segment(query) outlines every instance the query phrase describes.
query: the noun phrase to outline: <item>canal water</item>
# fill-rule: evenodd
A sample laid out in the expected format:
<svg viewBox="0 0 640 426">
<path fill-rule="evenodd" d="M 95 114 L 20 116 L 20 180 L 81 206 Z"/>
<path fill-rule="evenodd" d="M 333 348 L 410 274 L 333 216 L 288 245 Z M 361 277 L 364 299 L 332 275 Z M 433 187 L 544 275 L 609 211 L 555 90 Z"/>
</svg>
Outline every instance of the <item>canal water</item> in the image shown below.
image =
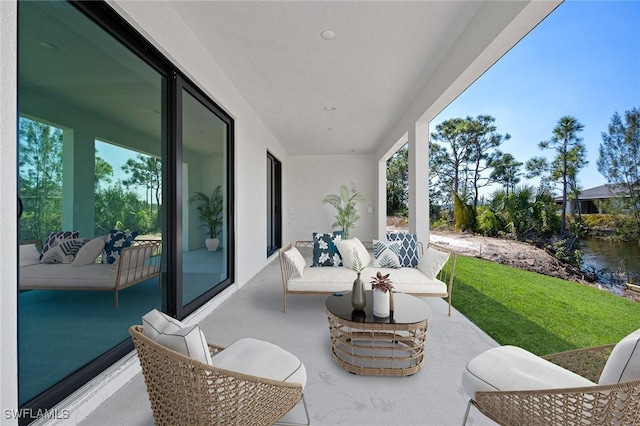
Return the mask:
<svg viewBox="0 0 640 426">
<path fill-rule="evenodd" d="M 630 282 L 634 284 L 640 285 L 640 243 L 636 242 L 616 242 L 595 238 L 588 238 L 581 241 L 581 251 L 583 263 L 583 270 L 591 273 L 595 272 L 602 284 L 623 288 L 626 282 Z"/>
</svg>

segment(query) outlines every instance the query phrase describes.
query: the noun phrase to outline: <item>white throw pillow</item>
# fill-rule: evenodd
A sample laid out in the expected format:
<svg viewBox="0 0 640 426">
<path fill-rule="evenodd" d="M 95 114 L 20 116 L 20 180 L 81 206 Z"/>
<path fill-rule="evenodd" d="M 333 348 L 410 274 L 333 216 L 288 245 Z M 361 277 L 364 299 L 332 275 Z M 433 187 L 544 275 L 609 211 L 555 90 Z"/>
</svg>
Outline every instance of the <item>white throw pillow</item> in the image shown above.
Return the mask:
<svg viewBox="0 0 640 426">
<path fill-rule="evenodd" d="M 184 327 L 184 324 L 180 321 L 165 314 L 156 309 L 154 309 L 142 317 L 144 332 L 145 335 L 155 341 L 163 333 L 172 333 L 177 331 Z"/>
<path fill-rule="evenodd" d="M 292 247 L 292 248 L 284 252 L 285 259 L 293 266 L 294 271 L 293 278 L 302 277 L 304 269 L 306 265 L 306 262 L 304 258 L 296 247 Z"/>
<path fill-rule="evenodd" d="M 353 269 L 353 263 L 355 258 L 354 251 L 356 252 L 362 264 L 362 268 L 369 266 L 372 260 L 368 251 L 360 240 L 354 237 L 353 239 L 341 240 L 336 240 L 335 243 L 338 250 L 342 258 L 343 266 Z"/>
<path fill-rule="evenodd" d="M 200 329 L 198 325 L 192 325 L 171 333 L 161 333 L 156 340 L 156 342 L 166 347 L 191 358 L 207 364 L 212 365 L 210 352 L 204 334 Z"/>
<path fill-rule="evenodd" d="M 35 244 L 27 244 L 23 245 L 20 245 L 19 258 L 20 263 L 20 267 L 32 265 L 40 263 L 40 253 L 37 248 Z"/>
<path fill-rule="evenodd" d="M 103 250 L 105 245 L 105 241 L 104 236 L 100 236 L 92 239 L 82 246 L 71 263 L 71 267 L 82 266 L 91 264 L 95 263 L 96 259 L 100 256 Z"/>
<path fill-rule="evenodd" d="M 606 363 L 599 380 L 599 385 L 604 385 L 613 384 L 637 380 L 640 380 L 640 329 L 625 337 L 615 346 Z"/>
<path fill-rule="evenodd" d="M 373 252 L 374 256 L 372 266 L 379 268 L 401 268 L 401 263 L 399 257 L 400 248 L 400 243 L 396 241 L 390 242 L 382 241 L 373 239 Z"/>
<path fill-rule="evenodd" d="M 432 280 L 435 279 L 439 272 L 449 259 L 450 255 L 449 253 L 440 251 L 429 247 L 419 261 L 417 267 L 427 278 Z"/>
</svg>

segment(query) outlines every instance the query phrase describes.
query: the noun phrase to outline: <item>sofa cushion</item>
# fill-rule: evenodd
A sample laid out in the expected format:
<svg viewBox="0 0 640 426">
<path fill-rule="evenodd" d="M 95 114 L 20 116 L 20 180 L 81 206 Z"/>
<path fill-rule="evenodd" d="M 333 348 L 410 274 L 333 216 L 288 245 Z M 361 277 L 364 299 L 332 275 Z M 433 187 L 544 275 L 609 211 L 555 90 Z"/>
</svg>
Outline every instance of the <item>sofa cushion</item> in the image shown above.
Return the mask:
<svg viewBox="0 0 640 426">
<path fill-rule="evenodd" d="M 414 268 L 417 267 L 420 256 L 418 245 L 417 234 L 401 232 L 387 232 L 387 241 L 398 241 L 400 245 L 399 259 L 402 267 L 410 267 Z"/>
<path fill-rule="evenodd" d="M 204 333 L 200 329 L 198 325 L 194 325 L 185 327 L 173 332 L 163 332 L 157 337 L 156 342 L 170 349 L 206 364 L 211 365 L 211 357 Z"/>
<path fill-rule="evenodd" d="M 354 268 L 355 252 L 361 261 L 361 266 L 364 267 L 371 265 L 371 256 L 361 241 L 357 238 L 344 240 L 336 239 L 335 244 L 342 259 L 343 266 L 353 270 Z"/>
<path fill-rule="evenodd" d="M 292 247 L 292 248 L 284 252 L 285 259 L 293 268 L 294 273 L 293 273 L 292 277 L 302 277 L 306 263 L 305 259 L 296 247 Z"/>
<path fill-rule="evenodd" d="M 463 372 L 462 379 L 462 385 L 467 395 L 473 398 L 478 391 L 499 391 L 532 390 L 565 388 L 595 386 L 594 383 L 574 373 L 518 347 L 512 346 L 503 346 L 490 349 L 479 355 L 470 361 Z"/>
<path fill-rule="evenodd" d="M 625 337 L 615 346 L 606 363 L 599 380 L 599 384 L 603 385 L 619 383 L 637 380 L 640 380 L 640 329 Z"/>
<path fill-rule="evenodd" d="M 116 262 L 120 256 L 120 253 L 123 248 L 131 246 L 139 231 L 126 232 L 118 230 L 111 230 L 105 240 L 105 247 L 103 257 L 103 263 L 108 263 L 112 264 Z"/>
<path fill-rule="evenodd" d="M 40 256 L 41 261 L 45 253 L 52 247 L 57 245 L 60 241 L 73 238 L 78 238 L 79 234 L 79 231 L 60 231 L 56 232 L 50 232 L 43 246 Z"/>
<path fill-rule="evenodd" d="M 335 244 L 335 240 L 342 240 L 342 231 L 336 231 L 331 234 L 325 233 L 313 233 L 313 257 L 312 266 L 342 266 L 340 255 Z"/>
<path fill-rule="evenodd" d="M 321 268 L 305 267 L 303 276 L 298 278 L 290 278 L 287 282 L 288 291 L 333 293 L 351 291 L 353 282 L 356 278 L 356 273 L 346 267 L 334 268 Z M 383 274 L 390 274 L 394 287 L 394 291 L 413 294 L 423 294 L 433 296 L 447 296 L 447 285 L 438 279 L 430 280 L 417 268 L 398 268 L 400 269 L 366 267 L 361 274 L 361 279 L 366 283 L 365 288 L 370 290 L 369 280 L 379 271 Z"/>
<path fill-rule="evenodd" d="M 401 267 L 399 258 L 400 248 L 400 244 L 398 241 L 388 242 L 373 239 L 373 250 L 374 258 L 372 266 L 376 267 L 397 268 Z"/>
<path fill-rule="evenodd" d="M 184 327 L 184 324 L 180 321 L 154 308 L 142 317 L 144 335 L 155 341 L 163 333 L 172 333 L 177 331 Z"/>
<path fill-rule="evenodd" d="M 301 384 L 304 388 L 306 381 L 306 370 L 303 364 L 296 356 L 281 348 L 271 343 L 251 338 L 244 338 L 235 342 L 222 351 L 212 357 L 212 365 L 219 368 L 240 373 L 274 380 Z"/>
<path fill-rule="evenodd" d="M 430 279 L 436 278 L 438 274 L 450 257 L 449 253 L 437 250 L 429 247 L 419 261 L 417 267 Z"/>
<path fill-rule="evenodd" d="M 33 265 L 40 263 L 40 253 L 37 248 L 35 244 L 24 244 L 20 245 L 19 256 L 19 262 L 20 267 L 28 266 Z"/>
<path fill-rule="evenodd" d="M 93 264 L 103 251 L 105 244 L 105 236 L 100 236 L 92 239 L 82 246 L 82 247 L 78 252 L 72 262 L 72 267 L 82 266 L 87 265 Z"/>
<path fill-rule="evenodd" d="M 41 263 L 54 264 L 59 263 L 68 264 L 73 262 L 74 258 L 85 242 L 85 238 L 69 238 L 71 239 L 57 240 L 53 243 L 54 245 L 49 247 L 47 251 L 43 251 L 41 259 Z"/>
</svg>

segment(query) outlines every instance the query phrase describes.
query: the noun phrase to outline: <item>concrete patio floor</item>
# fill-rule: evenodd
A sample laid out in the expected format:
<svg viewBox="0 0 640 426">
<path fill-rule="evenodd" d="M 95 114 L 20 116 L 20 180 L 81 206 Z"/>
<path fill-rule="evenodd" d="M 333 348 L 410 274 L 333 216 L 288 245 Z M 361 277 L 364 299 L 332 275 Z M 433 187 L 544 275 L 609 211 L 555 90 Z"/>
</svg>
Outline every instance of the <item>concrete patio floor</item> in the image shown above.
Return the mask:
<svg viewBox="0 0 640 426">
<path fill-rule="evenodd" d="M 423 369 L 411 377 L 374 377 L 353 375 L 343 369 L 331 358 L 328 327 L 324 304 L 326 296 L 306 295 L 292 295 L 287 297 L 287 313 L 282 313 L 282 291 L 279 264 L 276 259 L 199 323 L 210 342 L 225 346 L 242 337 L 252 337 L 272 342 L 297 355 L 306 366 L 308 378 L 304 392 L 313 425 L 461 425 L 468 399 L 460 384 L 462 371 L 469 359 L 498 344 L 457 311 L 453 310 L 451 318 L 447 316 L 447 303 L 442 299 L 427 298 L 423 299 L 431 307 L 433 314 L 427 338 Z M 113 396 L 103 403 L 80 424 L 85 425 L 120 425 L 143 426 L 153 425 L 153 419 L 142 375 L 138 374 Z M 472 408 L 467 425 L 491 425 L 495 424 Z M 305 422 L 304 412 L 300 404 L 286 416 L 286 421 Z"/>
</svg>

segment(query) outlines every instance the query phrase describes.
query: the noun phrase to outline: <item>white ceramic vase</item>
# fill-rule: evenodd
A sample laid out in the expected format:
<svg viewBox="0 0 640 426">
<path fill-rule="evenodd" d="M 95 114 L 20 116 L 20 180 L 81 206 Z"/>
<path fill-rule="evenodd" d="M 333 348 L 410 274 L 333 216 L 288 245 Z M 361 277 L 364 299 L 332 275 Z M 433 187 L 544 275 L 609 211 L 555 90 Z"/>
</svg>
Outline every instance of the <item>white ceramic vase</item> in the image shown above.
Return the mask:
<svg viewBox="0 0 640 426">
<path fill-rule="evenodd" d="M 389 291 L 385 292 L 381 290 L 377 289 L 373 289 L 373 313 L 376 317 L 385 318 L 390 315 L 390 295 Z"/>
<path fill-rule="evenodd" d="M 219 245 L 219 239 L 217 238 L 208 238 L 205 240 L 205 244 L 206 246 L 209 251 L 216 251 Z"/>
</svg>

